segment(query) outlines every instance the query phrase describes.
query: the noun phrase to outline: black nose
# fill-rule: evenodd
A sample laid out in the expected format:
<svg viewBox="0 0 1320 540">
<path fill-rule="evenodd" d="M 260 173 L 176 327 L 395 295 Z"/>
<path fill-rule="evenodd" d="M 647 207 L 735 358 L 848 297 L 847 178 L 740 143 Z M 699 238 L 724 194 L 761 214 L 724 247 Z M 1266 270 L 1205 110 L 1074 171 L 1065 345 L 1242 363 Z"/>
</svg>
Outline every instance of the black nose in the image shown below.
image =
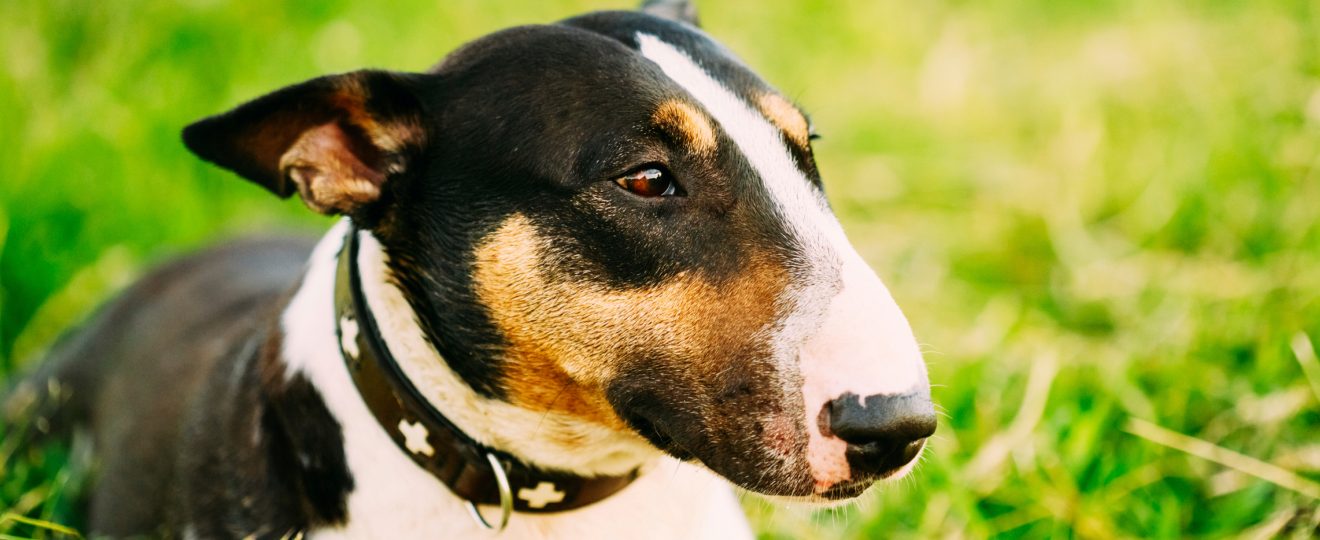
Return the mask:
<svg viewBox="0 0 1320 540">
<path fill-rule="evenodd" d="M 924 445 L 926 438 L 932 435 L 936 428 L 936 418 L 932 402 L 927 394 L 874 395 L 863 398 L 849 392 L 828 403 L 828 431 L 848 443 L 846 454 L 852 469 L 883 476 L 893 472 L 915 459 Z"/>
</svg>

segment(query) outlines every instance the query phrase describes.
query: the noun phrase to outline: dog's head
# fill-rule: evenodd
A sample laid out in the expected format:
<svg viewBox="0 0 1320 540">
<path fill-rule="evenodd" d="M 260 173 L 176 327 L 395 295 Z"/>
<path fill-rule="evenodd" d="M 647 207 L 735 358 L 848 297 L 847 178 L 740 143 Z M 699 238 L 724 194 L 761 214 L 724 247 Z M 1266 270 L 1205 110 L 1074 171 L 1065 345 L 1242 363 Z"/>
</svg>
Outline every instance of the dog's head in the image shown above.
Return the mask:
<svg viewBox="0 0 1320 540">
<path fill-rule="evenodd" d="M 184 141 L 197 153 L 286 197 L 296 192 L 317 211 L 348 215 L 378 238 L 388 255 L 390 270 L 434 348 L 471 389 L 485 398 L 607 429 L 703 464 L 744 488 L 770 495 L 834 499 L 855 496 L 877 480 L 906 473 L 935 427 L 926 372 L 912 332 L 888 291 L 849 243 L 826 201 L 811 147 L 812 125 L 799 109 L 703 32 L 683 3 L 661 2 L 645 11 L 593 13 L 553 25 L 512 28 L 467 44 L 426 74 L 365 71 L 321 78 L 284 89 L 187 128 Z"/>
</svg>

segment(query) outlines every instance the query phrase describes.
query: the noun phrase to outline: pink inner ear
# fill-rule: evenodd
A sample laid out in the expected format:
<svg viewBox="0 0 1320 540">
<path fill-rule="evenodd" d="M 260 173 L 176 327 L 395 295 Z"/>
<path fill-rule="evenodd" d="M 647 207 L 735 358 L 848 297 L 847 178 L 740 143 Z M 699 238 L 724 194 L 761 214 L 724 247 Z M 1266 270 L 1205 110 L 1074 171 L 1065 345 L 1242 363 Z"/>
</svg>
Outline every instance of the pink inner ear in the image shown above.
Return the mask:
<svg viewBox="0 0 1320 540">
<path fill-rule="evenodd" d="M 381 185 L 386 177 L 384 153 L 373 145 L 367 136 L 351 126 L 345 126 L 339 121 L 332 121 L 311 128 L 304 132 L 280 159 L 280 171 L 296 185 L 305 203 L 314 210 L 324 213 L 349 213 L 379 198 Z"/>
</svg>

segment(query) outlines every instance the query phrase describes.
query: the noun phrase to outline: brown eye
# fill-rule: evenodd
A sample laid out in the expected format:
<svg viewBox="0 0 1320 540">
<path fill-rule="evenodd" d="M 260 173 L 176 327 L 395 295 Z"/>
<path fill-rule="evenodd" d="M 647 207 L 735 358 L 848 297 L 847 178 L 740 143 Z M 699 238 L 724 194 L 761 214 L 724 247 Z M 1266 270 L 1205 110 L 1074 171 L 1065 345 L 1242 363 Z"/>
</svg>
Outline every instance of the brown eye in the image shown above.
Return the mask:
<svg viewBox="0 0 1320 540">
<path fill-rule="evenodd" d="M 678 191 L 677 185 L 673 182 L 669 173 L 657 168 L 646 168 L 619 178 L 615 182 L 621 187 L 637 195 L 644 197 L 661 197 L 677 195 Z"/>
</svg>

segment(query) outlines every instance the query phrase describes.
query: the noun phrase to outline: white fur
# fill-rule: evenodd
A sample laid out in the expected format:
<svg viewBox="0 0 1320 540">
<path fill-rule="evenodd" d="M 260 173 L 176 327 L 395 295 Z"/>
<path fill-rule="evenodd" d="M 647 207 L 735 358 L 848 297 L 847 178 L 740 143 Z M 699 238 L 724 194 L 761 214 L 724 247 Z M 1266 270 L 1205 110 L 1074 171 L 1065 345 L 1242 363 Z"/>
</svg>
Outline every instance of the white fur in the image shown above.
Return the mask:
<svg viewBox="0 0 1320 540">
<path fill-rule="evenodd" d="M 803 283 L 790 289 L 788 301 L 793 310 L 779 328 L 777 341 L 781 364 L 801 377 L 785 376 L 786 384 L 801 384 L 805 417 L 810 436 L 808 456 L 820 491 L 849 478 L 844 441 L 822 435 L 815 420 L 825 403 L 847 392 L 863 396 L 917 392 L 927 383 L 924 364 L 909 325 L 888 291 L 848 241 L 837 218 L 832 214 L 824 197 L 799 170 L 779 131 L 762 114 L 719 82 L 681 50 L 650 34 L 637 34 L 640 51 L 701 103 L 739 148 L 763 181 L 790 233 L 803 248 L 810 271 Z"/>
<path fill-rule="evenodd" d="M 700 469 L 665 458 L 650 460 L 641 477 L 621 492 L 601 502 L 575 511 L 543 515 L 514 514 L 506 531 L 499 535 L 480 529 L 468 515 L 464 503 L 404 454 L 375 420 L 353 386 L 335 339 L 333 295 L 336 260 L 348 222 L 344 219 L 316 247 L 302 284 L 281 317 L 287 376 L 303 375 L 320 391 L 330 411 L 343 430 L 346 458 L 355 486 L 348 499 L 348 523 L 341 527 L 309 531 L 309 538 L 571 538 L 576 539 L 659 538 L 751 538 L 751 532 L 728 483 Z M 423 392 L 453 420 L 468 423 L 462 427 L 493 441 L 519 438 L 536 439 L 537 426 L 519 417 L 534 413 L 505 410 L 459 386 L 440 388 L 445 374 L 420 369 Z M 416 365 L 427 348 L 407 348 L 424 342 L 419 330 L 401 321 L 412 317 L 387 298 L 393 286 L 381 280 L 383 273 L 363 268 L 364 287 L 374 294 L 370 301 L 393 353 Z M 381 258 L 364 242 L 361 262 Z M 470 410 L 454 410 L 450 406 L 479 408 L 492 416 L 474 416 Z M 496 519 L 497 509 L 482 507 L 489 519 Z M 430 362 L 443 367 L 440 357 L 431 356 Z M 607 445 L 609 437 L 597 436 Z M 582 454 L 596 454 L 589 447 Z M 567 458 L 552 454 L 554 461 Z M 563 429 L 555 425 L 539 429 Z"/>
</svg>

